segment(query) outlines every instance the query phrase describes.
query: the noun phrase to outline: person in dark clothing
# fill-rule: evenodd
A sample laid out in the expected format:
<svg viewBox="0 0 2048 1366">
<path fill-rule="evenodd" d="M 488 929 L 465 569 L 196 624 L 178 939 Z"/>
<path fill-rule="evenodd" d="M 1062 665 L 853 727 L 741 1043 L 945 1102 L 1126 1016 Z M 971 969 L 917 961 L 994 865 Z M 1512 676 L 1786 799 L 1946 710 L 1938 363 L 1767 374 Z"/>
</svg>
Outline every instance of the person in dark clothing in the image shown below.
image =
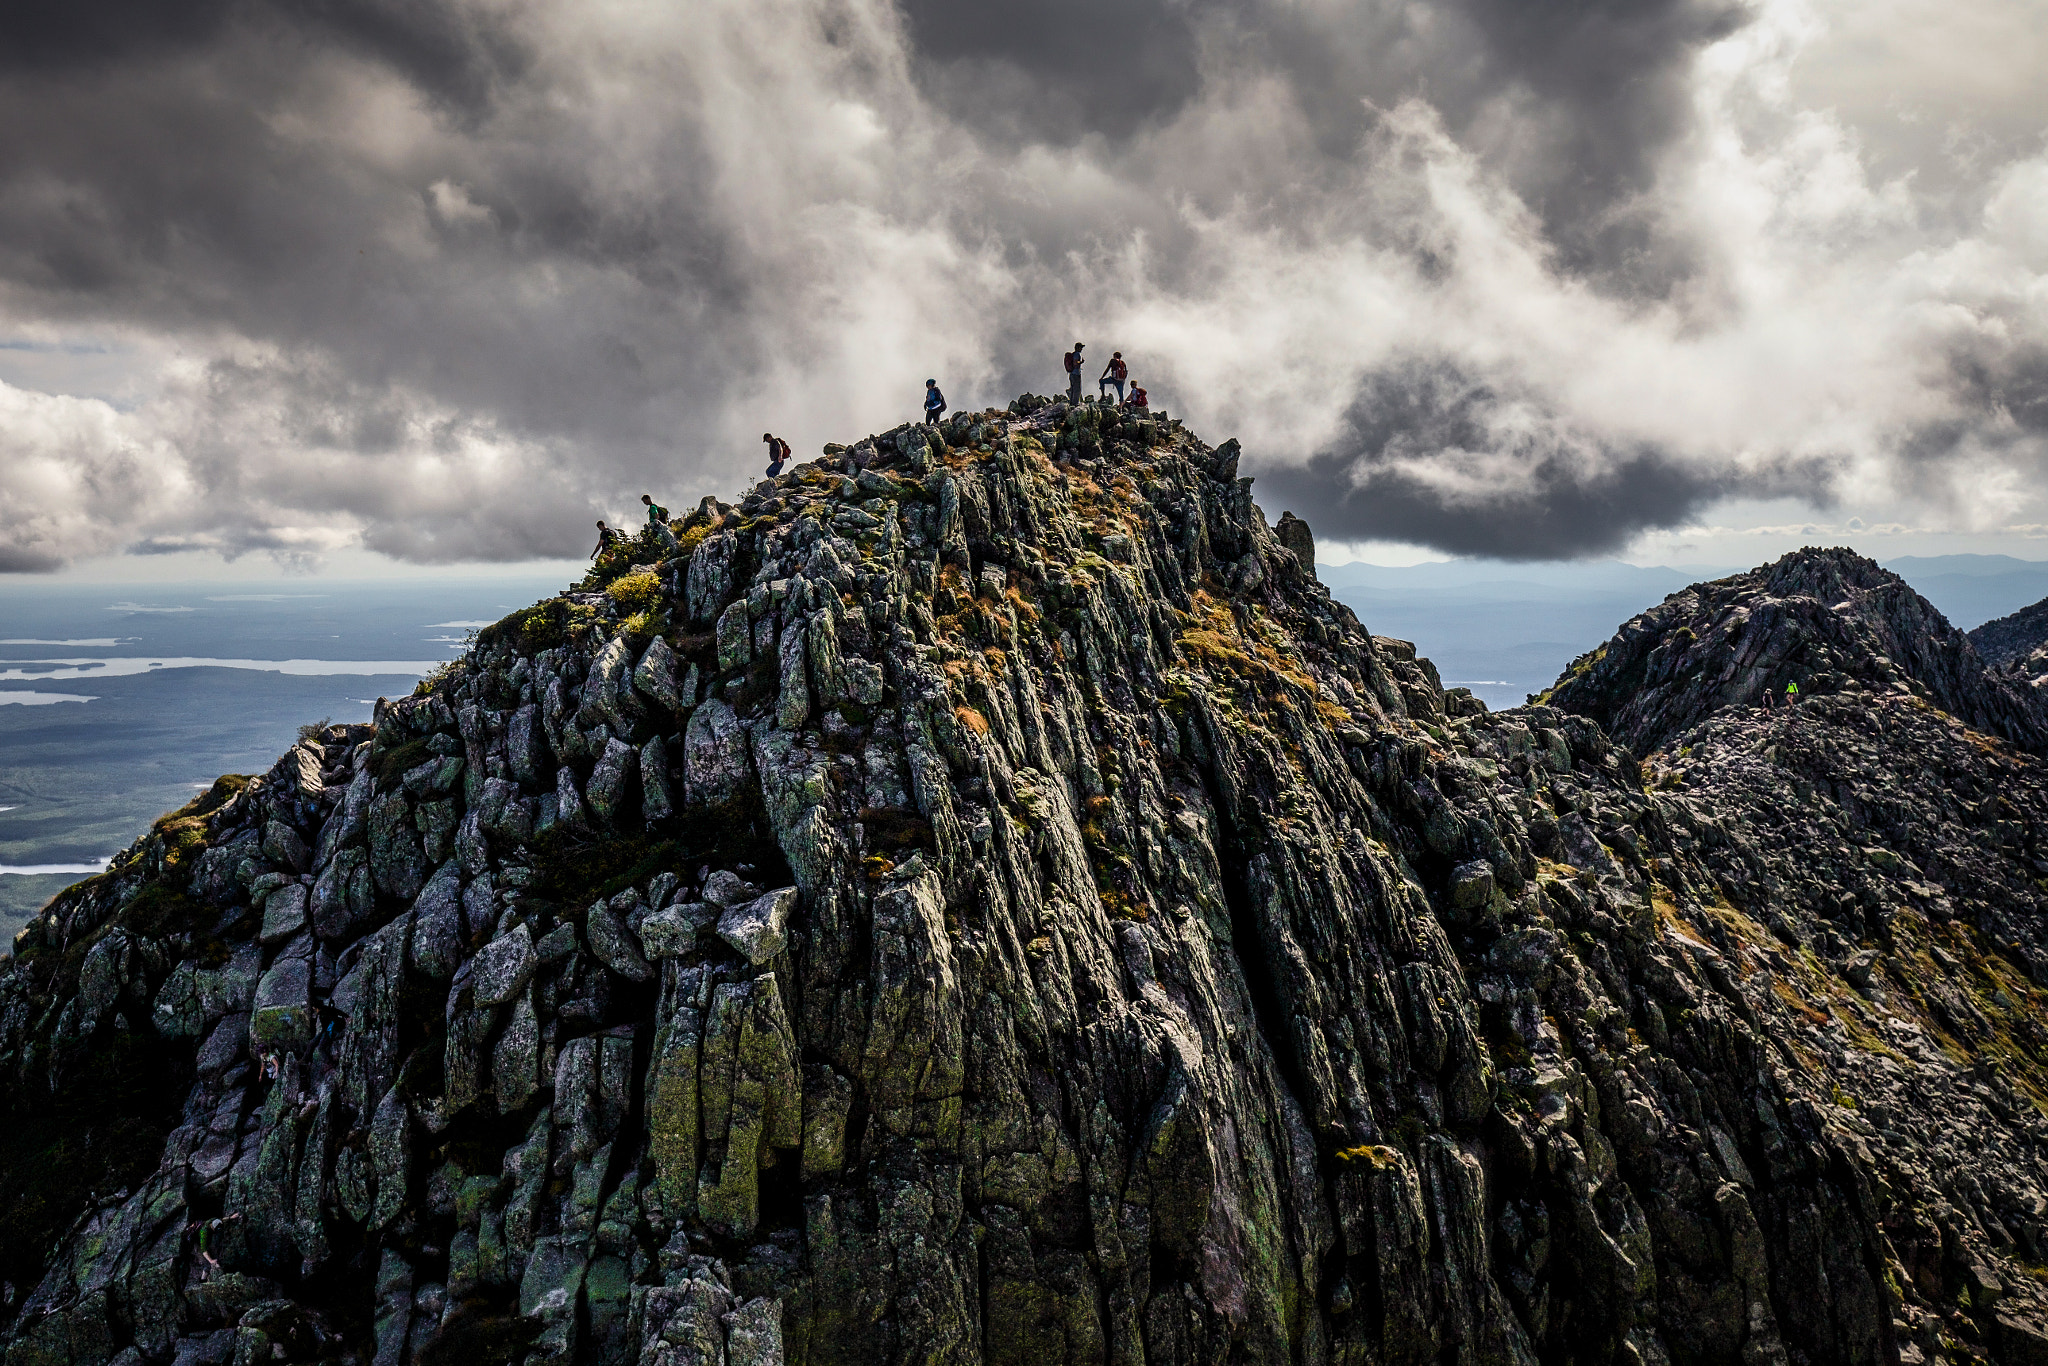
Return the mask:
<svg viewBox="0 0 2048 1366">
<path fill-rule="evenodd" d="M 762 440 L 768 445 L 770 461 L 765 473 L 767 478 L 773 478 L 779 475 L 792 450 L 787 443 L 769 433 L 764 433 Z"/>
<path fill-rule="evenodd" d="M 943 394 L 938 387 L 935 379 L 928 379 L 924 403 L 925 418 L 928 423 L 938 422 L 948 406 Z"/>
<path fill-rule="evenodd" d="M 591 554 L 592 561 L 597 560 L 617 544 L 621 537 L 620 532 L 607 526 L 604 521 L 600 520 L 596 523 L 599 533 L 599 539 Z"/>
<path fill-rule="evenodd" d="M 1083 358 L 1082 354 L 1084 343 L 1077 341 L 1070 352 L 1064 355 L 1063 362 L 1069 383 L 1068 391 L 1069 403 L 1079 404 L 1081 396 Z"/>
<path fill-rule="evenodd" d="M 1117 392 L 1119 404 L 1123 402 L 1126 396 L 1125 391 L 1128 370 L 1120 351 L 1116 351 L 1099 379 L 1099 396 L 1106 396 L 1107 389 L 1113 386 Z"/>
</svg>

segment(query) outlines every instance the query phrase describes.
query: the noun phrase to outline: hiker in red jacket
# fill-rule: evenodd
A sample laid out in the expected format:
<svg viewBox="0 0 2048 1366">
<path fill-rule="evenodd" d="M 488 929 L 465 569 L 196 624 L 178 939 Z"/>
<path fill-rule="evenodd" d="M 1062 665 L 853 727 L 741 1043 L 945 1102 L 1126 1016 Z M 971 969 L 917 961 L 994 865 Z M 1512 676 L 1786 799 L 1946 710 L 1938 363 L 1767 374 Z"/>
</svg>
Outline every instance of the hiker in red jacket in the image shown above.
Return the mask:
<svg viewBox="0 0 2048 1366">
<path fill-rule="evenodd" d="M 1070 352 L 1063 355 L 1063 364 L 1069 380 L 1068 396 L 1070 404 L 1079 404 L 1081 396 L 1083 358 L 1081 354 L 1085 343 L 1077 341 Z"/>
<path fill-rule="evenodd" d="M 1099 380 L 1099 396 L 1106 396 L 1107 389 L 1113 385 L 1117 393 L 1119 405 L 1126 399 L 1125 387 L 1128 373 L 1121 351 L 1113 352 L 1112 358 Z"/>
<path fill-rule="evenodd" d="M 1130 410 L 1136 415 L 1141 417 L 1149 415 L 1149 401 L 1146 390 L 1142 387 L 1134 384 L 1128 398 L 1124 400 L 1123 406 Z"/>
</svg>

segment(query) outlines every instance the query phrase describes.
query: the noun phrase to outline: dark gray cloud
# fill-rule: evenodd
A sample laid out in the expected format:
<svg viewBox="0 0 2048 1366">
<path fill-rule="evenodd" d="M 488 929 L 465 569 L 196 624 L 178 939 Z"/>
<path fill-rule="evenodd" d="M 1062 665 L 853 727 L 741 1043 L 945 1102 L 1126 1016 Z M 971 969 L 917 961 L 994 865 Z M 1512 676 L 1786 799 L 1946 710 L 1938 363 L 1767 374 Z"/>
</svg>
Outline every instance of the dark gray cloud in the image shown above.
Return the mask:
<svg viewBox="0 0 2048 1366">
<path fill-rule="evenodd" d="M 1258 498 L 1308 518 L 1319 535 L 1348 540 L 1416 541 L 1447 552 L 1513 560 L 1572 558 L 1614 553 L 1643 531 L 1681 526 L 1713 501 L 1739 489 L 1760 491 L 1765 481 L 1723 468 L 1702 467 L 1649 444 L 1618 445 L 1540 410 L 1539 395 L 1504 395 L 1488 384 L 1474 382 L 1449 364 L 1416 362 L 1368 377 L 1353 400 L 1339 442 L 1304 465 L 1271 467 L 1259 479 Z"/>
<path fill-rule="evenodd" d="M 2018 468 L 2039 446 L 2041 303 L 2027 288 L 2031 180 L 2006 187 L 2003 227 L 1964 223 L 1976 253 L 1923 279 L 1894 264 L 1944 247 L 1855 174 L 1852 138 L 1820 148 L 1770 70 L 1718 92 L 1700 83 L 1698 54 L 1746 24 L 1772 25 L 1775 0 L 1532 1 L 1090 0 L 978 5 L 850 0 L 582 11 L 547 0 L 191 0 L 12 5 L 0 19 L 0 328 L 132 348 L 148 379 L 124 408 L 0 387 L 0 564 L 35 569 L 113 543 L 307 556 L 346 543 L 422 560 L 580 553 L 589 521 L 650 486 L 672 504 L 745 482 L 764 426 L 806 447 L 910 417 L 926 372 L 973 405 L 1058 385 L 1056 354 L 1075 334 L 1127 354 L 1156 397 L 1218 435 L 1237 427 L 1268 490 L 1310 510 L 1320 532 L 1524 556 L 1605 551 L 1732 495 L 1828 497 L 1837 470 L 1903 459 L 1929 488 L 1988 448 Z M 1845 360 L 1801 342 L 1777 371 L 1743 362 L 1729 335 L 1774 348 L 1786 335 L 1885 338 Z M 1721 167 L 1702 148 L 1755 145 Z"/>
<path fill-rule="evenodd" d="M 0 7 L 0 70 L 46 72 L 101 67 L 136 57 L 157 58 L 196 47 L 216 37 L 228 21 L 235 0 L 107 0 L 103 3 L 74 4 L 59 0 L 13 0 Z"/>
<path fill-rule="evenodd" d="M 907 0 L 904 10 L 924 86 L 953 117 L 1004 143 L 1072 143 L 1091 136 L 1119 144 L 1181 114 L 1210 85 L 1268 74 L 1286 85 L 1311 123 L 1317 159 L 1342 163 L 1369 137 L 1375 110 L 1417 97 L 1429 99 L 1458 138 L 1472 139 L 1541 216 L 1560 248 L 1562 264 L 1618 289 L 1668 288 L 1692 266 L 1684 243 L 1663 239 L 1637 200 L 1651 189 L 1658 155 L 1692 129 L 1688 63 L 1703 47 L 1738 30 L 1749 14 L 1744 0 L 1629 0 L 1592 6 L 1579 0 L 1451 0 L 1426 7 L 1386 3 L 1307 6 L 1275 0 L 1062 0 L 964 5 L 938 0 Z M 1294 164 L 1290 174 L 1328 170 Z"/>
<path fill-rule="evenodd" d="M 1169 119 L 1197 95 L 1201 86 L 1196 5 L 1169 0 L 994 0 L 990 3 L 962 4 L 939 0 L 906 0 L 903 8 L 921 76 L 949 113 L 979 130 L 1014 144 L 1036 140 L 1072 142 L 1091 135 L 1122 141 L 1145 125 Z"/>
</svg>

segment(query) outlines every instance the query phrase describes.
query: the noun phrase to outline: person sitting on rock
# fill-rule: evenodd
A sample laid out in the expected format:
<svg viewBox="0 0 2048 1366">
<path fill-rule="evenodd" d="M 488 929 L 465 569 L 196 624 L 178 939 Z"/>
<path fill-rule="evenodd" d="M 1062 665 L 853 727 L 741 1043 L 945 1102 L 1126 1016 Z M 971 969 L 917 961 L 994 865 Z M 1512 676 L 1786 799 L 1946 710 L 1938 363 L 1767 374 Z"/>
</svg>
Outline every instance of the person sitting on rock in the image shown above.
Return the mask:
<svg viewBox="0 0 2048 1366">
<path fill-rule="evenodd" d="M 1077 341 L 1070 352 L 1063 355 L 1063 365 L 1068 378 L 1068 399 L 1071 404 L 1078 404 L 1081 397 L 1083 353 L 1084 343 Z"/>
<path fill-rule="evenodd" d="M 935 379 L 928 379 L 924 403 L 925 418 L 927 423 L 938 423 L 948 405 Z"/>
<path fill-rule="evenodd" d="M 769 462 L 764 477 L 771 478 L 778 477 L 791 453 L 791 449 L 787 443 L 769 433 L 764 433 L 762 439 L 769 446 Z"/>
<path fill-rule="evenodd" d="M 1119 404 L 1125 401 L 1128 370 L 1120 351 L 1115 351 L 1104 372 L 1099 378 L 1099 397 L 1106 397 L 1106 391 L 1113 386 L 1117 393 Z"/>
<path fill-rule="evenodd" d="M 1140 417 L 1149 414 L 1149 401 L 1146 390 L 1142 387 L 1134 384 L 1128 397 L 1124 402 L 1124 406 Z"/>
</svg>

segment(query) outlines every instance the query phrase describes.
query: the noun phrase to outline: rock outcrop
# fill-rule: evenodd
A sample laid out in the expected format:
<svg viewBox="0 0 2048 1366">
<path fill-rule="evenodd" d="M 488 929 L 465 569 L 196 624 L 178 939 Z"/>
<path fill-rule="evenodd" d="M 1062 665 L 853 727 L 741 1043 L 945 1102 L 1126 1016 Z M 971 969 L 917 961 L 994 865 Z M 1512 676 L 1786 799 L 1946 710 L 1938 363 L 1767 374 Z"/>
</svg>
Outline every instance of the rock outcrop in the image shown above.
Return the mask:
<svg viewBox="0 0 2048 1366">
<path fill-rule="evenodd" d="M 1631 746 L 1680 730 L 1699 738 L 1682 774 L 1558 706 L 1491 714 L 1398 641 L 1373 637 L 1314 581 L 1308 528 L 1268 529 L 1228 442 L 1213 449 L 1176 425 L 1030 400 L 870 439 L 688 520 L 675 544 L 485 630 L 468 656 L 363 727 L 315 734 L 258 779 L 227 779 L 30 923 L 0 974 L 0 1180 L 38 1195 L 7 1214 L 8 1364 L 118 1362 L 1053 1363 L 1877 1362 L 2048 1356 L 2038 1267 L 2048 1255 L 2032 902 L 2039 763 L 1953 713 L 1977 685 L 1937 627 L 1891 646 L 1926 692 L 1833 689 L 1784 734 L 1727 695 L 1681 725 L 1615 711 Z M 1822 783 L 1882 771 L 1900 779 L 1869 803 Z"/>
<path fill-rule="evenodd" d="M 1655 750 L 1720 710 L 1784 697 L 1788 683 L 1805 693 L 1833 691 L 1851 683 L 1880 692 L 1904 686 L 1967 724 L 2037 754 L 2048 751 L 2048 706 L 2011 674 L 1987 669 L 1971 642 L 1901 579 L 1852 551 L 1806 549 L 1747 573 L 1689 587 L 1625 623 L 1609 642 L 1575 661 L 1544 699 L 1593 718 L 1639 755 Z"/>
<path fill-rule="evenodd" d="M 2012 614 L 1985 623 L 1968 632 L 1969 639 L 1982 657 L 1994 667 L 2014 664 L 2048 645 L 2048 600 L 2043 600 Z"/>
</svg>

